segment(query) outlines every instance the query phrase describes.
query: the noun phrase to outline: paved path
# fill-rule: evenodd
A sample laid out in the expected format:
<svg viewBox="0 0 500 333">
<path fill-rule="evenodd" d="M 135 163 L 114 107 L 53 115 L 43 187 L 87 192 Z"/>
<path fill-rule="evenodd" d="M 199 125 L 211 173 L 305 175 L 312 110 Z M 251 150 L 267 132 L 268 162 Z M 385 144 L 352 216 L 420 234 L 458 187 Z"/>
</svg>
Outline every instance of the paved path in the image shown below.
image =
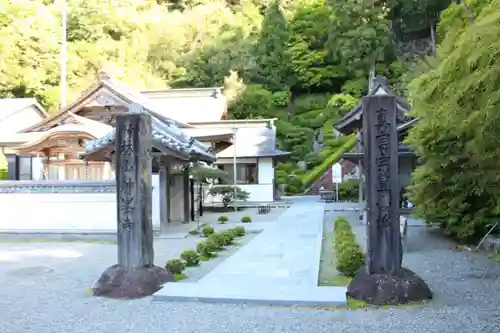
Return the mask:
<svg viewBox="0 0 500 333">
<path fill-rule="evenodd" d="M 297 305 L 340 305 L 345 303 L 345 287 L 317 287 L 318 279 L 323 226 L 324 204 L 318 201 L 316 197 L 309 197 L 298 201 L 280 216 L 276 222 L 269 226 L 249 243 L 200 280 L 197 284 L 169 284 L 156 294 L 156 299 L 180 300 L 185 299 L 196 299 L 217 302 L 250 302 L 262 304 Z"/>
</svg>

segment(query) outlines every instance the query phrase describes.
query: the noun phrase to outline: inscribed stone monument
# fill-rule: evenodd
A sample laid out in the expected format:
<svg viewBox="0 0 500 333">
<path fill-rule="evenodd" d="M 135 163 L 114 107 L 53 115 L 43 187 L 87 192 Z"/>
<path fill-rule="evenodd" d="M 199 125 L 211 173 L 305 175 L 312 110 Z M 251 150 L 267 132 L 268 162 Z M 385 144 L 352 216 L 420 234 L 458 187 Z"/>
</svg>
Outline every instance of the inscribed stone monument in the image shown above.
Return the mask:
<svg viewBox="0 0 500 333">
<path fill-rule="evenodd" d="M 363 116 L 363 132 L 364 162 L 366 182 L 367 224 L 367 243 L 366 266 L 360 269 L 348 287 L 347 296 L 376 305 L 404 303 L 432 298 L 432 294 L 424 281 L 411 271 L 402 267 L 402 250 L 399 223 L 399 183 L 397 121 L 397 109 L 395 97 L 387 95 L 377 95 L 363 98 L 362 102 Z"/>
<path fill-rule="evenodd" d="M 118 116 L 116 120 L 116 140 L 115 144 L 116 168 L 117 218 L 118 264 L 110 267 L 103 273 L 93 288 L 93 295 L 114 298 L 137 298 L 150 295 L 159 290 L 164 283 L 173 280 L 171 275 L 162 268 L 154 266 L 154 259 L 152 217 L 151 152 L 152 148 L 151 127 L 151 117 L 146 113 L 135 113 Z"/>
</svg>

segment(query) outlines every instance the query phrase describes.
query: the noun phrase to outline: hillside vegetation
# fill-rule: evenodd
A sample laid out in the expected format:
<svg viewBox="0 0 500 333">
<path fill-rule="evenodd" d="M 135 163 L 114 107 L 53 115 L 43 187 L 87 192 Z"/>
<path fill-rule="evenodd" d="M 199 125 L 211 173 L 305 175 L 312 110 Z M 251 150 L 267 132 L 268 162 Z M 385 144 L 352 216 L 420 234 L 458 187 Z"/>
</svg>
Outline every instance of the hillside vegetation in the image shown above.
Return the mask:
<svg viewBox="0 0 500 333">
<path fill-rule="evenodd" d="M 111 75 L 138 89 L 158 89 L 168 87 L 192 87 L 225 86 L 225 93 L 230 102 L 230 117 L 238 119 L 277 117 L 278 147 L 292 153 L 289 159 L 279 166 L 278 181 L 287 185 L 286 192 L 295 193 L 303 190 L 302 177 L 342 146 L 346 139 L 336 137 L 331 125 L 347 110 L 354 106 L 367 90 L 370 70 L 387 77 L 395 90 L 404 96 L 409 81 L 424 71 L 418 64 L 428 62 L 425 57 L 434 54 L 436 25 L 441 11 L 448 6 L 450 0 L 392 0 L 384 1 L 362 0 L 225 0 L 119 0 L 68 0 L 68 81 L 71 98 L 90 85 L 101 67 Z M 0 1 L 0 97 L 37 97 L 53 113 L 58 109 L 61 1 L 45 0 Z M 305 168 L 296 167 L 299 160 Z"/>
</svg>

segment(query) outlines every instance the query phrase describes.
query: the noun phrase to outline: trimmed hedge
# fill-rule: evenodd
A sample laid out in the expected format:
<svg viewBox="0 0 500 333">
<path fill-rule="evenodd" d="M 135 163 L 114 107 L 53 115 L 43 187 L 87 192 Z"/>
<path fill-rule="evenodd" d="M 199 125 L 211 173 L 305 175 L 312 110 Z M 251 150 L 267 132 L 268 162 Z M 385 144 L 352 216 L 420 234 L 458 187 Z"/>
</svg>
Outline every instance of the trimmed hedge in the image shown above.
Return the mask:
<svg viewBox="0 0 500 333">
<path fill-rule="evenodd" d="M 351 277 L 365 264 L 363 251 L 357 242 L 355 235 L 352 231 L 350 224 L 346 218 L 342 217 L 337 217 L 334 222 L 334 230 L 335 234 L 334 241 L 334 247 L 336 255 L 336 270 L 343 275 Z"/>
<path fill-rule="evenodd" d="M 315 168 L 309 173 L 303 177 L 303 184 L 306 189 L 310 186 L 330 168 L 332 167 L 332 165 L 342 158 L 342 155 L 350 150 L 355 146 L 357 139 L 353 133 L 349 138 L 344 145 L 339 148 L 336 152 L 332 154 L 326 159 L 320 165 Z"/>
</svg>

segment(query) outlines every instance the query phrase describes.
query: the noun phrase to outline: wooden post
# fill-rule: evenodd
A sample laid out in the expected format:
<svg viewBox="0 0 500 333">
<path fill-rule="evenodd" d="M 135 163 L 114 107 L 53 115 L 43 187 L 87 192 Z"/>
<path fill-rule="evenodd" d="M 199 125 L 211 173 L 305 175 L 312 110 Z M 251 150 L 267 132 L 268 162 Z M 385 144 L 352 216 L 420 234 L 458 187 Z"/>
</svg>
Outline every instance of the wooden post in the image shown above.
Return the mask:
<svg viewBox="0 0 500 333">
<path fill-rule="evenodd" d="M 401 266 L 402 260 L 402 252 L 399 215 L 398 152 L 397 124 L 396 114 L 397 110 L 395 97 L 388 95 L 378 95 L 363 98 L 362 102 L 363 116 L 363 137 L 364 157 L 363 166 L 366 171 L 366 180 L 367 234 L 367 244 L 366 267 L 359 269 L 347 289 L 347 296 L 376 305 L 397 304 L 419 301 L 432 298 L 432 293 L 426 284 L 417 274 Z"/>
<path fill-rule="evenodd" d="M 118 264 L 128 268 L 140 268 L 154 265 L 152 222 L 152 191 L 151 158 L 151 116 L 144 114 L 132 114 L 125 116 L 117 116 L 116 121 L 116 173 L 118 232 Z"/>
<path fill-rule="evenodd" d="M 169 164 L 168 157 L 162 155 L 159 159 L 159 187 L 160 209 L 160 234 L 166 234 L 167 230 L 170 220 L 170 186 L 169 182 L 170 170 Z"/>
<path fill-rule="evenodd" d="M 190 188 L 189 171 L 189 167 L 186 166 L 183 171 L 182 177 L 183 195 L 183 223 L 189 223 L 190 219 Z"/>
<path fill-rule="evenodd" d="M 151 117 L 142 112 L 142 107 L 134 104 L 131 108 L 131 114 L 121 115 L 116 118 L 115 161 L 117 212 L 118 264 L 112 266 L 105 270 L 93 287 L 93 295 L 124 299 L 137 298 L 151 295 L 160 289 L 162 284 L 169 281 L 173 281 L 173 277 L 162 268 L 154 265 L 153 233 L 152 226 L 152 163 L 151 159 L 152 139 Z"/>
</svg>

